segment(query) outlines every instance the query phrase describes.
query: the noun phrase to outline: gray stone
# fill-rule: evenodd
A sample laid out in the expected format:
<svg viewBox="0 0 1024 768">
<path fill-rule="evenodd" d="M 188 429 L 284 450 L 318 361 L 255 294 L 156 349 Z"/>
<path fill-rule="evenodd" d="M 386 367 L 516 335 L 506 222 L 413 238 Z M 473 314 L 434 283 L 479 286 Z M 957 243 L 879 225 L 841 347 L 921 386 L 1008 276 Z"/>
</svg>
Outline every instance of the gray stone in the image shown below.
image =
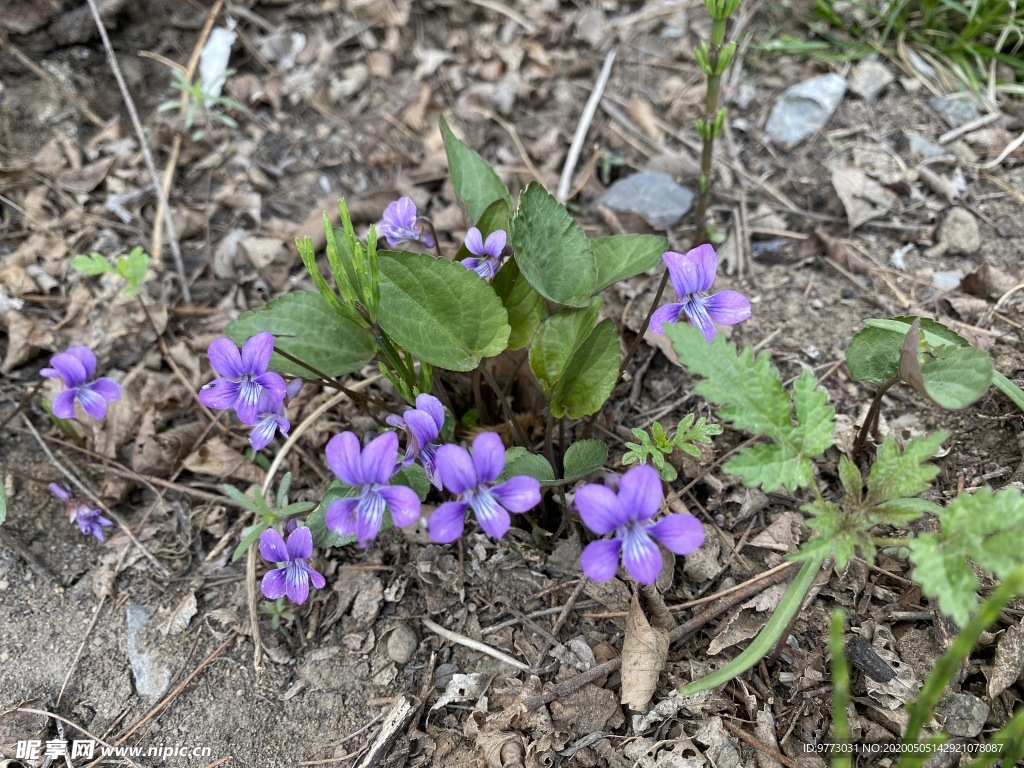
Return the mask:
<svg viewBox="0 0 1024 768">
<path fill-rule="evenodd" d="M 653 228 L 666 229 L 676 224 L 691 209 L 695 195 L 692 191 L 676 182 L 669 175 L 656 171 L 642 171 L 616 181 L 605 192 L 598 202 L 616 211 L 634 213 L 643 217 Z"/>
<path fill-rule="evenodd" d="M 973 738 L 978 735 L 984 726 L 989 713 L 989 707 L 984 701 L 969 693 L 959 692 L 952 694 L 938 706 L 937 713 L 944 717 L 943 730 L 952 736 Z"/>
<path fill-rule="evenodd" d="M 953 100 L 937 96 L 933 96 L 928 99 L 928 105 L 933 109 L 938 112 L 951 128 L 955 128 L 979 118 L 981 113 L 973 102 L 961 99 Z"/>
<path fill-rule="evenodd" d="M 910 153 L 917 158 L 922 159 L 930 159 L 948 154 L 947 150 L 918 133 L 912 132 L 906 132 L 907 147 Z"/>
<path fill-rule="evenodd" d="M 126 649 L 134 679 L 137 693 L 141 696 L 154 698 L 160 696 L 166 689 L 170 681 L 171 673 L 169 668 L 161 661 L 157 650 L 146 646 L 146 627 L 151 615 L 150 611 L 143 606 L 130 603 L 127 607 L 127 628 Z"/>
<path fill-rule="evenodd" d="M 937 271 L 932 274 L 932 283 L 938 288 L 942 290 L 951 290 L 958 287 L 964 276 L 963 272 L 959 270 L 951 270 L 949 271 Z"/>
<path fill-rule="evenodd" d="M 894 80 L 894 76 L 887 66 L 879 61 L 865 60 L 854 66 L 850 74 L 849 87 L 852 92 L 868 102 L 873 102 Z"/>
<path fill-rule="evenodd" d="M 774 105 L 765 128 L 766 135 L 775 143 L 788 146 L 794 146 L 822 128 L 841 102 L 846 89 L 846 80 L 834 72 L 809 79 L 787 89 Z"/>
<path fill-rule="evenodd" d="M 953 255 L 974 255 L 979 251 L 981 244 L 981 238 L 978 224 L 974 216 L 964 208 L 957 207 L 950 210 L 938 231 L 938 240 L 944 244 L 946 253 Z"/>
</svg>

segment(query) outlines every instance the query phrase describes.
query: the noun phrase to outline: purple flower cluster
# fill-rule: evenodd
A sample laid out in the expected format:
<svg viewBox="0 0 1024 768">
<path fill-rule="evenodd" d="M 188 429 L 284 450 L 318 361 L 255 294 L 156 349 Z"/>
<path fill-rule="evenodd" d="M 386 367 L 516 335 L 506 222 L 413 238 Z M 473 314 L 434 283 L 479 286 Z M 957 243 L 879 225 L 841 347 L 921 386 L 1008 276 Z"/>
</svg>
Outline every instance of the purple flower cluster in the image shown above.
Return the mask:
<svg viewBox="0 0 1024 768">
<path fill-rule="evenodd" d="M 681 302 L 665 305 L 652 314 L 649 326 L 653 333 L 662 334 L 664 323 L 676 323 L 681 313 L 694 325 L 700 328 L 709 343 L 716 334 L 715 322 L 721 325 L 733 325 L 748 319 L 751 314 L 751 304 L 745 296 L 735 291 L 727 290 L 710 296 L 706 295 L 714 283 L 717 270 L 717 255 L 710 245 L 704 244 L 684 254 L 668 251 L 661 256 L 667 267 L 672 285 Z"/>
<path fill-rule="evenodd" d="M 472 226 L 467 233 L 465 244 L 468 251 L 475 256 L 464 258 L 461 263 L 466 268 L 474 271 L 483 279 L 489 281 L 495 276 L 501 265 L 505 252 L 507 240 L 507 233 L 500 229 L 493 232 L 483 241 L 481 230 Z"/>
<path fill-rule="evenodd" d="M 411 242 L 418 242 L 428 249 L 435 247 L 436 242 L 429 230 L 428 221 L 423 217 L 419 216 L 415 205 L 410 198 L 404 197 L 391 203 L 384 212 L 379 230 L 390 246 L 395 247 Z"/>
<path fill-rule="evenodd" d="M 401 462 L 402 468 L 419 460 L 430 482 L 439 490 L 444 490 L 435 460 L 436 453 L 439 447 L 437 441 L 445 419 L 444 409 L 439 400 L 428 394 L 419 394 L 416 399 L 416 407 L 406 410 L 402 416 L 390 415 L 386 417 L 386 423 L 407 432 L 407 445 L 405 457 Z"/>
<path fill-rule="evenodd" d="M 72 494 L 56 483 L 49 483 L 48 490 L 64 502 L 69 521 L 77 523 L 82 534 L 95 536 L 101 542 L 105 541 L 104 528 L 112 525 L 112 521 L 102 516 L 100 509 L 92 509 L 80 498 Z"/>
<path fill-rule="evenodd" d="M 199 393 L 199 400 L 205 407 L 224 410 L 234 409 L 240 421 L 255 428 L 250 432 L 250 443 L 255 450 L 260 450 L 268 445 L 278 431 L 287 436 L 290 427 L 285 406 L 302 388 L 302 379 L 296 379 L 287 385 L 279 374 L 268 370 L 274 347 L 274 336 L 268 332 L 260 332 L 245 341 L 240 352 L 236 345 L 227 338 L 216 339 L 210 345 L 208 353 L 212 366 L 221 377 L 203 386 Z"/>
<path fill-rule="evenodd" d="M 662 558 L 658 543 L 677 555 L 692 553 L 703 543 L 703 530 L 698 520 L 690 514 L 669 514 L 655 523 L 650 520 L 663 504 L 663 492 L 660 478 L 655 468 L 640 464 L 622 475 L 617 493 L 607 486 L 593 484 L 585 485 L 575 493 L 575 502 L 585 526 L 598 535 L 612 534 L 611 538 L 594 541 L 587 545 L 580 556 L 584 573 L 596 582 L 613 578 L 618 568 L 620 556 L 627 571 L 639 583 L 652 585 L 661 570 Z"/>
<path fill-rule="evenodd" d="M 105 416 L 107 403 L 118 400 L 121 395 L 121 387 L 108 377 L 93 378 L 97 362 L 94 353 L 85 346 L 75 346 L 50 358 L 50 367 L 42 369 L 40 373 L 43 377 L 59 379 L 65 388 L 52 400 L 52 413 L 59 418 L 70 419 L 75 417 L 75 402 L 79 403 L 87 414 L 100 420 Z"/>
<path fill-rule="evenodd" d="M 312 536 L 308 527 L 297 527 L 289 535 L 286 543 L 280 533 L 273 529 L 267 529 L 259 537 L 259 550 L 262 557 L 269 562 L 282 564 L 277 568 L 267 572 L 261 581 L 261 591 L 267 599 L 276 600 L 286 595 L 294 603 L 301 604 L 307 599 L 310 581 L 316 589 L 322 589 L 325 585 L 325 579 L 320 573 L 308 566 L 306 562 L 313 554 Z"/>
</svg>

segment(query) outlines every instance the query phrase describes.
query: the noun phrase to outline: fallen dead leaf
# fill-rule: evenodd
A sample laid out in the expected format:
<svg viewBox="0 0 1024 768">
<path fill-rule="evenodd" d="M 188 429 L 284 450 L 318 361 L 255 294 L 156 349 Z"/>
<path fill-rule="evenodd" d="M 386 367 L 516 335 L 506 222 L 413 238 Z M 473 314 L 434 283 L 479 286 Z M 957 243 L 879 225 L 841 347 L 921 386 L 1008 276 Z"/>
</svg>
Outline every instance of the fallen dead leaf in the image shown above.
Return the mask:
<svg viewBox="0 0 1024 768">
<path fill-rule="evenodd" d="M 646 709 L 656 689 L 658 680 L 666 662 L 669 645 L 668 631 L 652 626 L 647 619 L 635 595 L 630 605 L 622 651 L 622 685 L 620 702 L 634 711 L 641 711 Z"/>
<path fill-rule="evenodd" d="M 988 696 L 993 699 L 1016 682 L 1024 671 L 1024 625 L 1019 623 L 1009 627 L 999 639 L 996 649 L 992 666 L 988 671 Z"/>
<path fill-rule="evenodd" d="M 840 166 L 832 169 L 832 183 L 846 211 L 849 229 L 854 230 L 865 222 L 885 215 L 897 201 L 895 195 L 869 176 L 862 170 L 854 166 Z"/>
</svg>

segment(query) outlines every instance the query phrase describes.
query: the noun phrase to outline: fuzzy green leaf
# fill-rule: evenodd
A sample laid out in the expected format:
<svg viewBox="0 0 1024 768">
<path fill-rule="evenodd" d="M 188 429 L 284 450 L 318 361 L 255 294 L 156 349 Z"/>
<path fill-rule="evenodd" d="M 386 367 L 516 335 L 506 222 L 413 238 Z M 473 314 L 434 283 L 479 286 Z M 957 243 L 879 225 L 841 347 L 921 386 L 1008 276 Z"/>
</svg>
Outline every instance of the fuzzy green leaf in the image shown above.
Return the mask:
<svg viewBox="0 0 1024 768">
<path fill-rule="evenodd" d="M 565 481 L 570 482 L 581 478 L 601 468 L 608 457 L 608 447 L 606 443 L 600 440 L 592 439 L 586 439 L 572 443 L 566 451 L 563 460 Z"/>
<path fill-rule="evenodd" d="M 902 316 L 890 319 L 869 319 L 865 321 L 867 327 L 855 335 L 848 346 L 845 355 L 851 375 L 855 380 L 881 384 L 897 375 L 902 347 L 910 327 L 916 318 L 912 316 Z M 927 318 L 920 318 L 921 336 L 925 344 L 932 348 L 947 345 L 967 347 L 969 342 L 942 324 Z"/>
<path fill-rule="evenodd" d="M 661 264 L 661 256 L 669 247 L 668 240 L 662 236 L 633 234 L 603 237 L 592 241 L 597 268 L 595 292 L 603 289 L 616 282 L 657 267 Z"/>
<path fill-rule="evenodd" d="M 491 286 L 474 273 L 458 264 L 424 254 L 381 252 L 379 261 L 380 283 L 379 325 L 399 346 L 429 364 L 454 371 L 469 371 L 479 365 L 481 358 L 497 355 L 507 347 L 510 331 L 507 313 Z"/>
<path fill-rule="evenodd" d="M 902 450 L 892 436 L 887 437 L 879 447 L 867 479 L 867 492 L 866 504 L 872 506 L 891 500 L 917 496 L 926 490 L 938 472 L 938 468 L 927 461 L 932 458 L 948 435 L 948 431 L 943 430 L 911 439 Z"/>
<path fill-rule="evenodd" d="M 938 599 L 940 609 L 963 627 L 977 604 L 977 579 L 968 561 L 991 573 L 997 578 L 1006 578 L 1018 567 L 1024 566 L 1024 549 L 1020 545 L 1020 532 L 1024 524 L 1024 495 L 1016 488 L 1006 488 L 997 493 L 986 487 L 971 493 L 962 493 L 941 512 L 939 532 L 922 534 L 910 540 L 910 558 L 914 565 L 913 577 L 922 587 L 924 594 Z"/>
<path fill-rule="evenodd" d="M 296 292 L 283 295 L 267 303 L 265 307 L 243 313 L 225 329 L 225 333 L 234 343 L 241 345 L 250 337 L 262 331 L 268 331 L 275 335 L 275 346 L 329 376 L 339 376 L 360 369 L 374 357 L 377 345 L 367 332 L 339 315 L 318 292 Z M 310 377 L 311 371 L 275 353 L 271 359 L 270 366 L 273 370 L 298 376 Z"/>
<path fill-rule="evenodd" d="M 458 139 L 450 129 L 443 115 L 440 119 L 440 125 L 448 161 L 451 180 L 456 193 L 473 222 L 477 222 L 491 204 L 497 200 L 505 200 L 510 211 L 513 207 L 513 201 L 504 184 L 488 163 L 474 150 Z"/>
<path fill-rule="evenodd" d="M 597 412 L 610 397 L 618 377 L 618 369 L 621 359 L 618 335 L 612 319 L 603 319 L 581 345 L 576 349 L 555 389 L 549 405 L 552 415 L 557 418 L 567 415 L 574 420 Z"/>
<path fill-rule="evenodd" d="M 836 504 L 826 501 L 816 501 L 801 506 L 802 510 L 812 515 L 805 523 L 820 535 L 801 547 L 800 558 L 805 560 L 814 557 L 820 557 L 823 553 L 833 556 L 837 569 L 843 569 L 858 553 L 867 558 L 873 559 L 874 549 L 869 532 L 870 526 L 862 517 L 844 514 L 843 510 Z"/>
<path fill-rule="evenodd" d="M 397 485 L 402 485 L 411 488 L 417 495 L 421 502 L 425 500 L 431 488 L 431 484 L 424 469 L 420 464 L 415 463 L 398 470 L 393 477 L 392 484 Z"/>
<path fill-rule="evenodd" d="M 962 409 L 982 398 L 992 382 L 993 374 L 993 364 L 988 354 L 972 347 L 955 347 L 948 345 L 932 349 L 921 365 L 921 369 L 927 396 L 945 409 Z"/>
<path fill-rule="evenodd" d="M 769 437 L 775 445 L 751 447 L 742 451 L 725 465 L 726 471 L 739 475 L 747 485 L 761 484 L 767 492 L 784 486 L 789 491 L 809 484 L 813 476 L 812 460 L 831 445 L 835 409 L 827 404 L 827 395 L 815 382 L 813 375 L 808 370 L 795 382 L 792 402 L 785 392 L 778 372 L 772 365 L 766 352 L 756 357 L 749 347 L 739 352 L 719 334 L 708 345 L 701 331 L 687 322 L 666 325 L 666 332 L 682 365 L 704 379 L 694 390 L 719 407 L 718 416 L 737 428 Z M 793 422 L 794 405 L 797 423 Z"/>
<path fill-rule="evenodd" d="M 355 535 L 343 537 L 328 529 L 325 522 L 325 515 L 327 510 L 332 502 L 339 499 L 353 497 L 359 495 L 360 489 L 343 483 L 339 480 L 334 480 L 328 487 L 319 506 L 307 519 L 306 524 L 310 529 L 314 546 L 318 548 L 322 548 L 346 545 L 357 540 Z M 390 517 L 388 513 L 385 517 L 390 527 Z"/>
<path fill-rule="evenodd" d="M 841 483 L 847 499 L 853 504 L 858 506 L 861 504 L 863 495 L 863 479 L 859 469 L 846 455 L 840 456 L 838 471 Z"/>
<path fill-rule="evenodd" d="M 71 267 L 87 275 L 93 276 L 115 271 L 114 267 L 109 264 L 105 257 L 97 252 L 94 252 L 88 255 L 80 254 L 75 256 L 71 261 Z"/>
<path fill-rule="evenodd" d="M 694 457 L 700 457 L 701 452 L 696 444 L 712 444 L 711 437 L 722 433 L 722 427 L 716 424 L 708 424 L 703 416 L 698 421 L 695 414 L 689 413 L 677 424 L 676 433 L 673 439 L 673 444 L 684 452 Z"/>
<path fill-rule="evenodd" d="M 524 277 L 542 296 L 559 304 L 574 307 L 588 307 L 597 279 L 597 265 L 593 249 L 582 228 L 559 202 L 538 183 L 532 181 L 520 195 L 519 208 L 511 223 L 510 238 L 517 262 Z"/>
<path fill-rule="evenodd" d="M 813 465 L 811 461 L 794 453 L 788 446 L 777 444 L 763 444 L 745 448 L 724 464 L 723 468 L 727 473 L 739 476 L 746 486 L 761 486 L 765 492 L 771 492 L 785 487 L 789 491 L 809 485 L 813 477 Z"/>
</svg>

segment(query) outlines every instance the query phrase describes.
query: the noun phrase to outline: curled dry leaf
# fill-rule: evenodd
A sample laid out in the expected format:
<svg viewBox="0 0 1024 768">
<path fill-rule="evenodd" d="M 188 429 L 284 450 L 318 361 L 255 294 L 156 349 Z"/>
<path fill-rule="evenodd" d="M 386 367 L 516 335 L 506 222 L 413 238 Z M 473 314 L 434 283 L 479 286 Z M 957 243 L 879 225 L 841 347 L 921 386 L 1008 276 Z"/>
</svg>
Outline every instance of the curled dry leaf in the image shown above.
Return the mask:
<svg viewBox="0 0 1024 768">
<path fill-rule="evenodd" d="M 872 179 L 862 170 L 853 166 L 840 166 L 832 170 L 832 183 L 843 205 L 847 215 L 849 228 L 852 231 L 867 221 L 885 215 L 896 202 L 895 195 L 876 181 Z"/>
<path fill-rule="evenodd" d="M 1024 671 L 1024 625 L 1017 624 L 1008 628 L 1002 635 L 997 644 L 993 663 L 991 668 L 988 672 L 988 691 L 990 698 L 994 698 L 1004 691 L 1018 679 Z"/>
<path fill-rule="evenodd" d="M 620 702 L 636 712 L 646 709 L 656 689 L 659 676 L 666 663 L 669 645 L 668 633 L 663 629 L 652 627 L 642 609 L 638 600 L 635 596 L 630 604 L 622 652 L 622 686 Z"/>
<path fill-rule="evenodd" d="M 161 628 L 164 635 L 182 633 L 188 626 L 190 621 L 197 614 L 197 602 L 194 590 L 190 592 L 181 599 L 175 607 L 168 619 Z"/>
</svg>

